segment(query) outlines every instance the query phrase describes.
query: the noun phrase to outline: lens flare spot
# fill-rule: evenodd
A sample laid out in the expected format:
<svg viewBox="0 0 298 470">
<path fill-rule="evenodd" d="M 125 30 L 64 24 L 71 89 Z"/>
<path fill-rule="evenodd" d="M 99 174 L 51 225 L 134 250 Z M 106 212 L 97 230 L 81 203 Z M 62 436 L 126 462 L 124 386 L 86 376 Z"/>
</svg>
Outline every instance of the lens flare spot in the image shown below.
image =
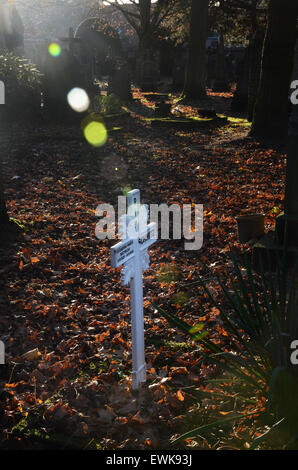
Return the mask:
<svg viewBox="0 0 298 470">
<path fill-rule="evenodd" d="M 60 55 L 61 53 L 61 47 L 56 43 L 51 43 L 48 48 L 49 53 L 54 57 L 56 57 Z"/>
<path fill-rule="evenodd" d="M 88 123 L 84 129 L 84 135 L 86 139 L 91 145 L 99 147 L 105 144 L 107 140 L 108 134 L 107 136 L 107 131 L 103 123 L 95 121 L 91 121 L 93 122 Z"/>
<path fill-rule="evenodd" d="M 83 112 L 87 110 L 89 106 L 90 102 L 87 92 L 83 89 L 81 88 L 75 87 L 68 93 L 67 98 L 68 103 L 71 108 L 75 111 L 79 112 Z"/>
</svg>

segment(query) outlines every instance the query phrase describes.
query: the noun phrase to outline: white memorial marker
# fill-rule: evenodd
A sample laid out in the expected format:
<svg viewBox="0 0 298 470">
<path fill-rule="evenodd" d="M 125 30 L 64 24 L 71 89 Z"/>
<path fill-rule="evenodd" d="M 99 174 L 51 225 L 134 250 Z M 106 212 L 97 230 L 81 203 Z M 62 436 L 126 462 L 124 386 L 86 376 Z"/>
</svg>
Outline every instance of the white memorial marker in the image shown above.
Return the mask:
<svg viewBox="0 0 298 470">
<path fill-rule="evenodd" d="M 143 289 L 142 272 L 149 268 L 149 256 L 147 250 L 157 239 L 157 230 L 156 223 L 151 223 L 147 225 L 148 214 L 146 206 L 140 204 L 140 190 L 133 190 L 127 193 L 127 204 L 128 202 L 127 214 L 121 217 L 120 222 L 120 228 L 122 241 L 111 248 L 111 263 L 112 267 L 116 268 L 123 265 L 123 269 L 121 275 L 122 284 L 127 286 L 130 282 L 131 306 L 132 350 L 132 388 L 137 389 L 140 383 L 146 381 L 146 367 L 145 358 L 144 335 L 143 296 Z"/>
</svg>

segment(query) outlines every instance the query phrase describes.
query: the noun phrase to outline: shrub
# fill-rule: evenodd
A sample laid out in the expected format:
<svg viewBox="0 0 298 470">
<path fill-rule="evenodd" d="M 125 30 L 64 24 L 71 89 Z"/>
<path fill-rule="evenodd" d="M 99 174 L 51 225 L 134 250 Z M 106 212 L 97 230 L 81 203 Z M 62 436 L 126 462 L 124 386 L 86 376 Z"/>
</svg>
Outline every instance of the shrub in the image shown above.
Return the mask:
<svg viewBox="0 0 298 470">
<path fill-rule="evenodd" d="M 31 64 L 25 59 L 21 57 L 17 57 L 6 51 L 0 51 L 0 80 L 3 81 L 5 88 L 5 106 L 4 111 L 8 117 L 15 119 L 21 117 L 34 114 L 40 110 L 41 102 L 42 78 L 42 74 L 37 70 L 35 66 Z"/>
<path fill-rule="evenodd" d="M 110 95 L 102 96 L 95 96 L 95 97 L 92 104 L 92 111 L 97 112 L 103 114 L 116 114 L 121 112 L 122 110 L 122 103 L 118 96 L 114 94 L 108 94 Z"/>
<path fill-rule="evenodd" d="M 297 294 L 297 264 L 291 272 L 286 268 L 285 260 L 278 261 L 275 273 L 263 272 L 261 259 L 261 273 L 254 272 L 249 261 L 244 254 L 243 268 L 232 253 L 231 256 L 234 267 L 234 276 L 224 282 L 212 272 L 212 280 L 218 283 L 223 294 L 221 301 L 216 300 L 209 287 L 209 283 L 201 278 L 197 281 L 213 305 L 218 309 L 230 342 L 231 352 L 227 352 L 227 347 L 222 348 L 213 341 L 208 339 L 208 334 L 204 330 L 204 325 L 200 325 L 199 335 L 196 327 L 192 327 L 172 313 L 154 305 L 161 315 L 200 345 L 202 360 L 216 365 L 228 376 L 232 376 L 245 385 L 247 390 L 251 389 L 251 396 L 258 395 L 267 399 L 267 409 L 253 412 L 257 415 L 264 415 L 269 422 L 276 422 L 265 434 L 255 439 L 250 448 L 260 446 L 271 435 L 282 428 L 288 442 L 283 442 L 284 446 L 298 444 L 298 406 L 297 402 L 298 384 L 297 368 L 291 363 L 291 342 L 298 339 Z M 213 426 L 221 426 L 226 422 L 244 418 L 245 414 L 202 426 L 186 433 L 174 442 L 200 435 Z"/>
</svg>

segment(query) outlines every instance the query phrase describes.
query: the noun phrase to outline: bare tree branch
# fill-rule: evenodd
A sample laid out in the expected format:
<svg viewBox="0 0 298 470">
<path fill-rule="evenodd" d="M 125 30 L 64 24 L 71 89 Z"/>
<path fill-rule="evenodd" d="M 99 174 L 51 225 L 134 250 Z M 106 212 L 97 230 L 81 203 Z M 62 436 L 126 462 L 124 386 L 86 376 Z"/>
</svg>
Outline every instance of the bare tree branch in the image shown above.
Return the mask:
<svg viewBox="0 0 298 470">
<path fill-rule="evenodd" d="M 160 16 L 156 23 L 155 28 L 156 29 L 158 29 L 160 25 L 163 21 L 169 14 L 172 9 L 173 11 L 173 5 L 170 5 L 165 11 L 163 15 Z"/>
<path fill-rule="evenodd" d="M 134 19 L 135 18 L 138 20 L 140 20 L 139 15 L 135 13 L 131 12 L 128 12 L 126 8 L 125 8 L 117 2 L 117 3 L 109 1 L 111 0 L 106 0 L 107 4 L 108 3 L 116 9 L 120 11 L 126 19 L 130 25 L 134 28 L 138 35 L 140 36 L 141 32 L 141 28 Z"/>
</svg>

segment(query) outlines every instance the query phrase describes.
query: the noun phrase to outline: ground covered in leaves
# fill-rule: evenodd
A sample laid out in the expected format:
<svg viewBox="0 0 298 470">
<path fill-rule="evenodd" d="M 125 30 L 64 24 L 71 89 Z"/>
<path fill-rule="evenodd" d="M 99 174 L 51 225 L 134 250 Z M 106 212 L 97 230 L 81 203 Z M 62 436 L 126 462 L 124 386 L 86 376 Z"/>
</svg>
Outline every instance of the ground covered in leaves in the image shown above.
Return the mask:
<svg viewBox="0 0 298 470">
<path fill-rule="evenodd" d="M 122 131 L 112 134 L 104 146 L 92 149 L 84 140 L 78 124 L 25 123 L 13 126 L 10 147 L 2 143 L 4 180 L 9 212 L 15 223 L 22 226 L 23 232 L 14 242 L 1 247 L 0 337 L 6 347 L 6 366 L 0 366 L 1 396 L 0 404 L 2 444 L 3 448 L 167 449 L 174 438 L 198 425 L 224 415 L 231 416 L 236 409 L 237 391 L 230 393 L 229 400 L 221 403 L 220 413 L 208 394 L 211 380 L 214 387 L 221 372 L 201 359 L 201 350 L 162 318 L 151 302 L 173 311 L 191 325 L 203 323 L 211 338 L 219 344 L 227 344 L 226 333 L 217 309 L 210 305 L 204 293 L 195 281 L 206 274 L 200 264 L 201 259 L 217 273 L 223 274 L 232 267 L 226 254 L 231 246 L 239 250 L 235 216 L 247 213 L 265 213 L 267 230 L 273 226 L 275 217 L 282 208 L 284 190 L 285 150 L 271 148 L 248 137 L 250 123 L 228 112 L 232 94 L 210 95 L 210 99 L 217 112 L 230 117 L 228 122 L 192 129 L 150 127 L 153 103 L 135 89 L 135 102 L 128 106 L 132 115 L 123 125 Z M 184 251 L 184 240 L 161 240 L 150 248 L 150 268 L 144 276 L 146 359 L 148 367 L 147 382 L 138 392 L 131 392 L 131 347 L 129 289 L 121 287 L 119 270 L 110 268 L 110 247 L 116 242 L 112 240 L 99 241 L 95 236 L 95 210 L 99 203 L 117 203 L 117 196 L 134 187 L 139 189 L 144 203 L 204 204 L 204 243 L 200 251 Z M 209 434 L 209 438 L 180 442 L 175 448 L 242 448 L 256 430 L 243 423 L 227 437 Z M 177 115 L 195 115 L 196 106 L 175 105 Z M 249 397 L 244 410 L 253 411 L 263 406 L 258 397 Z M 216 294 L 216 283 L 210 285 Z M 190 390 L 197 390 L 196 399 Z"/>
</svg>

